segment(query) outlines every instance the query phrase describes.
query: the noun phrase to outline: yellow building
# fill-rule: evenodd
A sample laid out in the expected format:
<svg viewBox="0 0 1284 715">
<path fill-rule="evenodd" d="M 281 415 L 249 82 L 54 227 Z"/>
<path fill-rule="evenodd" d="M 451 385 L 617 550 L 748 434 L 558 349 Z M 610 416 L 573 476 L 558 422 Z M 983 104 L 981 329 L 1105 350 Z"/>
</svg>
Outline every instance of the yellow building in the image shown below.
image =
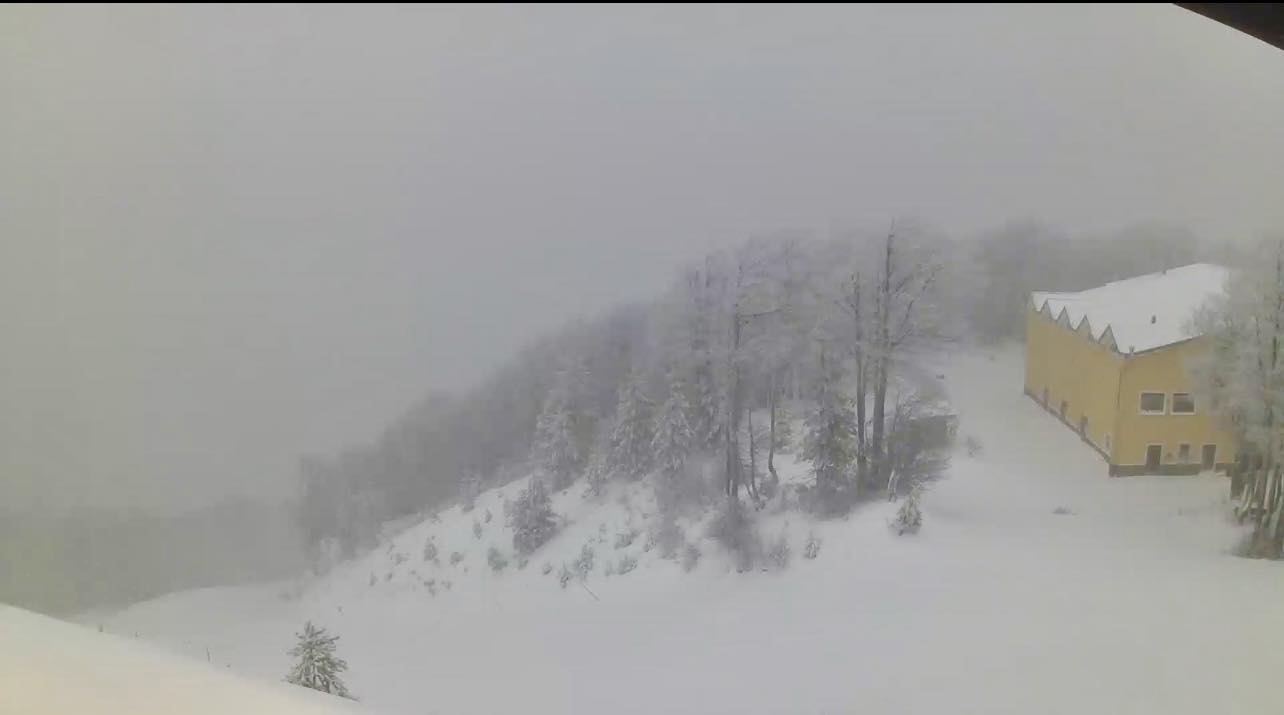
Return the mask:
<svg viewBox="0 0 1284 715">
<path fill-rule="evenodd" d="M 1154 473 L 1185 474 L 1228 467 L 1235 459 L 1235 441 L 1196 400 L 1189 370 L 1192 363 L 1208 346 L 1190 325 L 1190 317 L 1201 304 L 1222 290 L 1229 273 L 1226 268 L 1208 264 L 1197 264 L 1128 279 L 1077 293 L 1034 292 L 1027 317 L 1025 393 L 1073 429 L 1106 460 L 1111 476 Z"/>
</svg>

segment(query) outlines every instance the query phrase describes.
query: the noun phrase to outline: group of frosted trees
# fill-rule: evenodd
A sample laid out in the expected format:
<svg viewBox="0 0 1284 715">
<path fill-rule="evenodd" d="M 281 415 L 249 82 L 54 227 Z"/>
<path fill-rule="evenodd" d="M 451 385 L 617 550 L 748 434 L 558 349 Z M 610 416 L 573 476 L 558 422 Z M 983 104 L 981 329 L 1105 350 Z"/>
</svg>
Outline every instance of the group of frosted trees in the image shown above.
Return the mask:
<svg viewBox="0 0 1284 715">
<path fill-rule="evenodd" d="M 814 504 L 825 511 L 839 511 L 864 495 L 884 492 L 890 477 L 888 416 L 915 390 L 896 383 L 899 365 L 910 349 L 942 336 L 936 309 L 941 303 L 939 246 L 904 240 L 893 231 L 873 237 L 821 241 L 787 237 L 751 242 L 737 251 L 713 255 L 686 273 L 625 340 L 614 345 L 614 401 L 605 407 L 591 398 L 592 388 L 603 381 L 579 355 L 565 355 L 548 388 L 535 424 L 532 455 L 554 485 L 564 486 L 583 473 L 594 487 L 612 478 L 635 479 L 656 470 L 671 479 L 699 479 L 690 469 L 695 462 L 714 465 L 721 491 L 731 500 L 761 500 L 778 486 L 775 458 L 785 430 L 786 403 L 806 416 L 801 456 L 811 463 L 815 477 Z"/>
<path fill-rule="evenodd" d="M 968 240 L 947 240 L 919 226 L 830 236 L 781 235 L 715 253 L 679 272 L 670 289 L 653 302 L 612 308 L 595 319 L 575 322 L 528 345 L 477 386 L 457 395 L 432 395 L 395 422 L 376 442 L 326 459 L 304 459 L 299 516 L 306 543 L 317 561 L 345 556 L 376 543 L 380 524 L 528 474 L 532 463 L 546 474 L 549 488 L 560 489 L 583 477 L 591 486 L 657 471 L 676 479 L 706 473 L 729 500 L 763 500 L 778 486 L 776 453 L 793 418 L 801 418 L 806 431 L 792 444 L 813 466 L 815 506 L 829 512 L 882 493 L 895 483 L 902 494 L 939 463 L 921 459 L 902 428 L 932 409 L 913 370 L 919 350 L 941 340 L 1020 337 L 1021 313 L 1030 289 L 1078 290 L 1127 274 L 1143 273 L 1195 260 L 1220 260 L 1183 231 L 1138 228 L 1125 236 L 1067 237 L 1039 227 L 1015 224 Z"/>
</svg>

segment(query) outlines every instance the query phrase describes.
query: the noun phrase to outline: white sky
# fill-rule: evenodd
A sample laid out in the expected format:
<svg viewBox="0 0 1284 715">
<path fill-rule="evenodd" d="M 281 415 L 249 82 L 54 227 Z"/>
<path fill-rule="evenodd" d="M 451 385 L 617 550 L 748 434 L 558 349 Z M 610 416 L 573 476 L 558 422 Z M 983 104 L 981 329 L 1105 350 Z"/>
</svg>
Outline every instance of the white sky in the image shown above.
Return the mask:
<svg viewBox="0 0 1284 715">
<path fill-rule="evenodd" d="M 278 497 L 294 486 L 296 457 L 365 441 L 430 388 L 466 386 L 539 331 L 622 299 L 653 295 L 678 263 L 756 232 L 788 227 L 824 227 L 913 216 L 960 236 L 1012 219 L 1035 218 L 1075 233 L 1158 219 L 1210 236 L 1245 236 L 1284 225 L 1284 53 L 1171 5 L 1024 7 L 416 7 L 0 7 L 0 503 L 190 505 L 233 493 Z"/>
</svg>

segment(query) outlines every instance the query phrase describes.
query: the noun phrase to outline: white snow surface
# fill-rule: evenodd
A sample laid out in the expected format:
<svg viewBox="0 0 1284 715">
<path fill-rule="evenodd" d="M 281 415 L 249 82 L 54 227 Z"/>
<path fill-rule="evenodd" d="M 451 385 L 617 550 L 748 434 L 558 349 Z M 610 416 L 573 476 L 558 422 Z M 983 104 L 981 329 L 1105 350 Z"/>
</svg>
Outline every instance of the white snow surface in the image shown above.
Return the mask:
<svg viewBox="0 0 1284 715">
<path fill-rule="evenodd" d="M 287 671 L 294 632 L 309 618 L 341 636 L 338 651 L 351 664 L 345 680 L 364 705 L 396 713 L 910 713 L 914 714 L 1279 713 L 1282 707 L 1272 685 L 1284 665 L 1276 640 L 1284 619 L 1284 564 L 1236 558 L 1227 553 L 1242 533 L 1227 517 L 1227 480 L 1222 476 L 1108 478 L 1104 463 L 1077 436 L 1022 395 L 1019 350 L 954 355 L 937 367 L 960 417 L 960 435 L 978 438 L 984 449 L 973 458 L 959 449 L 948 476 L 923 495 L 924 527 L 916 536 L 896 537 L 886 528 L 895 504 L 867 504 L 845 519 L 820 521 L 793 511 L 759 511 L 758 528 L 768 542 L 784 533 L 794 554 L 788 568 L 737 573 L 697 523 L 684 526 L 704 555 L 692 572 L 643 548 L 655 507 L 644 484 L 621 485 L 600 501 L 584 498 L 581 485 L 554 497 L 555 508 L 569 523 L 525 565 L 491 572 L 485 554 L 492 545 L 512 558 L 502 504 L 522 483 L 484 493 L 470 514 L 453 507 L 398 534 L 376 551 L 308 584 L 184 592 L 136 605 L 102 620 L 108 632 L 133 634 L 202 659 L 207 647 L 215 661 L 241 673 L 276 681 Z M 587 581 L 561 588 L 556 574 L 588 544 L 597 562 Z M 786 479 L 807 479 L 805 465 L 782 458 Z M 625 555 L 638 559 L 635 571 L 607 576 Z M 801 557 L 809 533 L 822 542 L 814 561 Z M 430 534 L 438 547 L 437 564 L 423 561 L 423 548 Z M 628 546 L 619 536 L 640 530 Z"/>
<path fill-rule="evenodd" d="M 1093 339 L 1100 340 L 1107 330 L 1111 332 L 1118 350 L 1124 353 L 1149 350 L 1196 337 L 1189 323 L 1195 311 L 1205 302 L 1222 291 L 1230 275 L 1230 270 L 1219 265 L 1199 263 L 1113 282 L 1086 291 L 1065 293 L 1033 292 L 1032 299 L 1034 310 L 1042 310 L 1046 303 L 1052 318 L 1057 319 L 1064 310 L 1072 328 L 1079 329 L 1082 321 L 1087 320 Z"/>
<path fill-rule="evenodd" d="M 243 677 L 133 639 L 99 632 L 0 604 L 0 713 L 18 715 L 117 715 L 179 715 L 241 713 L 265 713 L 318 715 L 362 712 L 348 701 L 297 686 Z"/>
</svg>

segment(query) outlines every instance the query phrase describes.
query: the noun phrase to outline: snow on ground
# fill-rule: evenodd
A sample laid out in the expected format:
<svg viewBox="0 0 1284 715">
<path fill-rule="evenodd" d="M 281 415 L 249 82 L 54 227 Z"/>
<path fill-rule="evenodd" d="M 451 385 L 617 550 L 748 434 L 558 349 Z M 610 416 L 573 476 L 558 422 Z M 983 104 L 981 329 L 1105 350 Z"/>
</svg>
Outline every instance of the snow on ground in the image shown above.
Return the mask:
<svg viewBox="0 0 1284 715">
<path fill-rule="evenodd" d="M 949 475 L 924 497 L 924 529 L 914 537 L 895 537 L 885 528 L 895 505 L 869 504 L 847 519 L 819 523 L 796 512 L 760 514 L 760 529 L 768 541 L 786 532 L 794 555 L 788 569 L 737 573 L 696 524 L 685 525 L 704 555 L 692 572 L 646 548 L 645 524 L 656 508 L 644 488 L 620 485 L 600 502 L 583 498 L 579 485 L 555 497 L 555 509 L 571 523 L 524 567 L 491 572 L 485 557 L 490 546 L 512 552 L 502 506 L 522 484 L 483 494 L 470 514 L 455 507 L 404 531 L 375 552 L 341 567 L 293 596 L 282 586 L 195 591 L 136 605 L 106 620 L 107 630 L 147 638 L 201 658 L 208 647 L 215 660 L 241 672 L 278 680 L 287 670 L 292 634 L 309 617 L 341 636 L 338 652 L 350 662 L 348 685 L 368 706 L 404 713 L 574 712 L 901 713 L 1279 713 L 1270 684 L 1284 663 L 1272 637 L 1284 623 L 1282 564 L 1237 559 L 1227 554 L 1240 532 L 1226 519 L 1226 480 L 1217 476 L 1108 478 L 1101 459 L 1064 426 L 1023 396 L 1018 351 L 956 355 L 938 367 L 960 417 L 960 436 L 973 435 L 984 447 L 976 457 L 957 453 Z M 587 543 L 596 554 L 589 580 L 562 588 L 556 575 Z M 803 543 L 813 532 L 822 542 L 817 559 L 802 559 Z M 611 576 L 625 555 L 638 559 L 636 570 Z M 806 465 L 781 460 L 789 478 L 802 478 Z M 423 561 L 429 534 L 437 547 L 437 564 Z M 640 533 L 627 545 L 618 537 L 635 527 Z"/>
<path fill-rule="evenodd" d="M 0 604 L 0 713 L 30 715 L 59 715 L 77 713 L 142 715 L 147 713 L 196 715 L 204 713 L 355 713 L 361 710 L 347 701 L 296 686 L 240 677 L 205 664 L 165 653 L 150 645 L 56 620 Z"/>
</svg>

